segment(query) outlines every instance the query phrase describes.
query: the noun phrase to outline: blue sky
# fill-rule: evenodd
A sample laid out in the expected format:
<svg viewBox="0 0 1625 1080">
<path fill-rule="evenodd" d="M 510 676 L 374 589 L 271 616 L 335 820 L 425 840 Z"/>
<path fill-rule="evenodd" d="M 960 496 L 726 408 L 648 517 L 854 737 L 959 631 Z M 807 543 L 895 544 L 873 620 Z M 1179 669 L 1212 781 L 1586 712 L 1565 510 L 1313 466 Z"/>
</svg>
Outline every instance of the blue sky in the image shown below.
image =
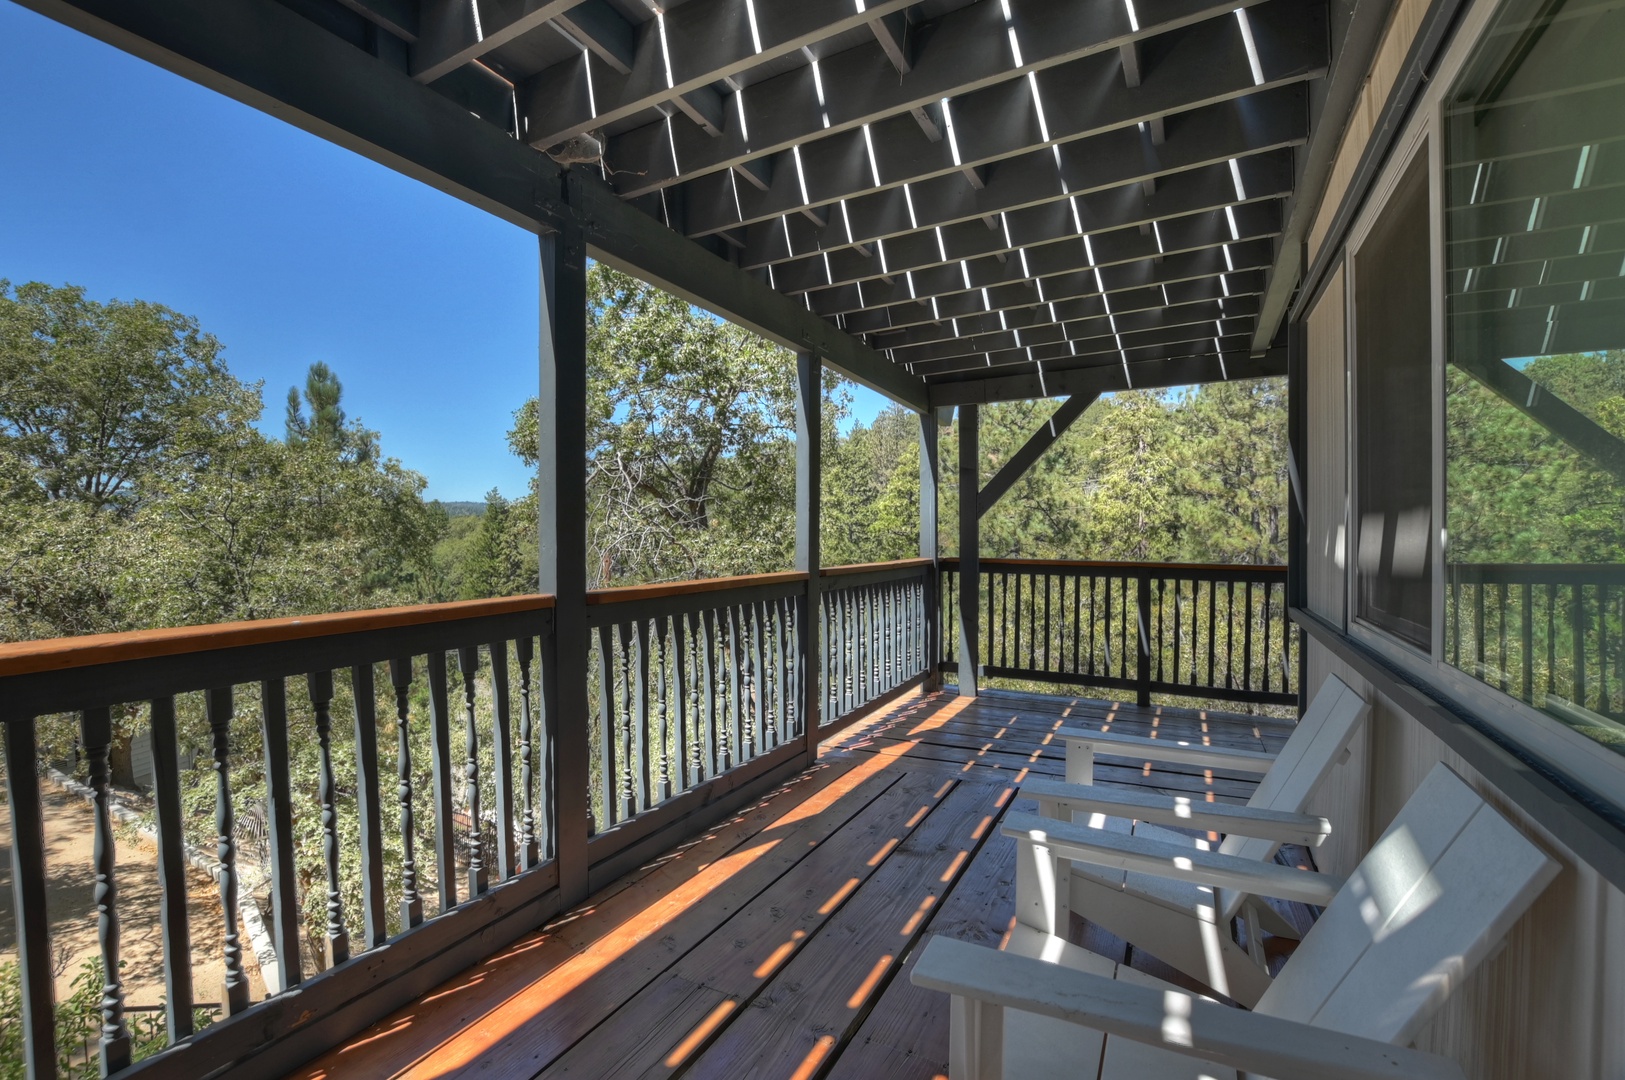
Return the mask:
<svg viewBox="0 0 1625 1080">
<path fill-rule="evenodd" d="M 449 500 L 478 499 L 493 486 L 517 496 L 528 478 L 504 443 L 512 412 L 536 388 L 537 246 L 534 236 L 406 177 L 28 11 L 0 1 L 0 156 L 0 279 L 82 284 L 93 299 L 149 299 L 195 317 L 224 344 L 227 364 L 241 380 L 265 382 L 265 431 L 280 436 L 284 396 L 316 359 L 329 363 L 344 381 L 346 411 L 382 432 L 384 451 L 429 478 L 428 496 Z M 886 403 L 878 394 L 857 387 L 853 414 L 866 422 Z"/>
</svg>

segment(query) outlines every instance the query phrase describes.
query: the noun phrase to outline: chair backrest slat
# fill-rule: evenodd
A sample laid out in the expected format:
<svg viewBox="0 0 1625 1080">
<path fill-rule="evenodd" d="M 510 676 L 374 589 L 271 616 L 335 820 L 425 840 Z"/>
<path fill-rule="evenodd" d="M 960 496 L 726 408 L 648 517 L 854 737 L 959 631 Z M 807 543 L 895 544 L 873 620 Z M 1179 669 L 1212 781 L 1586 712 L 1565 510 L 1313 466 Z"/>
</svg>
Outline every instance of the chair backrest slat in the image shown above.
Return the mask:
<svg viewBox="0 0 1625 1080">
<path fill-rule="evenodd" d="M 1328 676 L 1274 762 L 1249 800 L 1248 806 L 1292 813 L 1301 813 L 1346 749 L 1370 708 L 1367 702 L 1336 675 Z M 1231 834 L 1220 844 L 1220 853 L 1263 861 L 1272 859 L 1280 846 L 1279 842 Z M 1220 902 L 1224 920 L 1235 917 L 1246 898 L 1244 894 L 1224 890 Z"/>
<path fill-rule="evenodd" d="M 1259 1012 L 1402 1045 L 1407 1044 L 1460 982 L 1479 964 L 1557 873 L 1559 865 L 1520 833 L 1442 763 L 1436 766 L 1351 876 L 1256 1007 Z"/>
</svg>

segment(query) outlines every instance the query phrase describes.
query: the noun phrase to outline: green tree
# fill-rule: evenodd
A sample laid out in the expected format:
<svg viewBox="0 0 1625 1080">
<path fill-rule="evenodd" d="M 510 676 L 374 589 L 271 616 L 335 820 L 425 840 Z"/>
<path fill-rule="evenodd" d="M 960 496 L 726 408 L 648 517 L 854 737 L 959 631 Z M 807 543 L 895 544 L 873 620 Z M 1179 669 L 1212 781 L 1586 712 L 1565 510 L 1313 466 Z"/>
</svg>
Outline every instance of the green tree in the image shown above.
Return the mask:
<svg viewBox="0 0 1625 1080">
<path fill-rule="evenodd" d="M 378 434 L 367 429 L 358 421 L 349 423 L 342 405 L 343 386 L 335 373 L 324 362 L 316 361 L 309 366 L 302 402 L 298 388 L 290 387 L 286 401 L 285 443 L 297 447 L 312 443 L 324 446 L 358 464 L 369 463 L 377 454 Z M 304 408 L 309 407 L 309 416 L 305 415 Z"/>
<path fill-rule="evenodd" d="M 132 511 L 142 500 L 144 488 L 160 474 L 204 463 L 233 432 L 258 415 L 258 395 L 231 376 L 220 359 L 220 342 L 200 330 L 196 320 L 151 302 L 90 301 L 81 287 L 29 283 L 15 287 L 0 279 L 0 479 L 7 502 L 74 501 L 98 510 Z"/>
<path fill-rule="evenodd" d="M 590 577 L 594 586 L 780 569 L 789 563 L 793 541 L 794 360 L 789 352 L 651 286 L 599 263 L 588 271 L 588 468 Z M 529 464 L 537 460 L 536 404 L 533 398 L 517 411 L 509 445 Z M 533 504 L 523 510 L 534 521 Z"/>
</svg>

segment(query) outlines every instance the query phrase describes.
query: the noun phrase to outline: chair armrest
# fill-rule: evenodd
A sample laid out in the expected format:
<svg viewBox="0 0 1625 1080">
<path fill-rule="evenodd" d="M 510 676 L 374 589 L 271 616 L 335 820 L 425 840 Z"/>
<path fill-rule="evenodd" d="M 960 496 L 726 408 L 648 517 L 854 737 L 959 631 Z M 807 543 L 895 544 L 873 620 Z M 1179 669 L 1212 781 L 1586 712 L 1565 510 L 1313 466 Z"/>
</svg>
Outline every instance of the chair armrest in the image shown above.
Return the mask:
<svg viewBox="0 0 1625 1080">
<path fill-rule="evenodd" d="M 1055 964 L 935 935 L 910 973 L 913 984 L 994 1006 L 1038 1014 L 1259 1075 L 1309 1077 L 1319 1080 L 1465 1080 L 1461 1067 L 1451 1059 L 1285 1019 L 1230 1008 L 1182 991 L 1133 985 Z"/>
<path fill-rule="evenodd" d="M 1020 793 L 1039 802 L 1043 816 L 1067 819 L 1073 811 L 1131 818 L 1158 825 L 1212 831 L 1310 847 L 1319 847 L 1332 832 L 1331 823 L 1323 817 L 1228 804 L 1208 803 L 1188 796 L 1171 796 L 1139 790 L 1114 790 L 1047 779 L 1029 779 L 1021 785 Z"/>
<path fill-rule="evenodd" d="M 1104 867 L 1194 881 L 1199 884 L 1319 906 L 1328 906 L 1344 881 L 1335 876 L 1128 835 L 1021 812 L 1008 813 L 1002 828 L 1003 835 L 1047 848 L 1055 856 Z"/>
<path fill-rule="evenodd" d="M 1062 727 L 1057 734 L 1065 741 L 1069 755 L 1081 752 L 1129 757 L 1134 759 L 1159 761 L 1262 774 L 1268 772 L 1275 760 L 1275 754 L 1258 751 L 1206 746 L 1194 741 L 1166 738 L 1150 738 L 1111 732 Z"/>
</svg>

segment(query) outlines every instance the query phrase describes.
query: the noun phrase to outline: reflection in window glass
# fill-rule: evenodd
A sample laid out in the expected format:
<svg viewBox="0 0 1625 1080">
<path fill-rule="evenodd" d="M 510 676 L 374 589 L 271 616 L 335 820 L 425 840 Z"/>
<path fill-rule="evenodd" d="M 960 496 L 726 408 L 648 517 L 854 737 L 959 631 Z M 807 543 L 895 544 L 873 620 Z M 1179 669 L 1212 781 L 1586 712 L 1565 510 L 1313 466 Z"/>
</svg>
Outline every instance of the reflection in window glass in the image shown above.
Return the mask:
<svg viewBox="0 0 1625 1080">
<path fill-rule="evenodd" d="M 1355 365 L 1357 482 L 1355 583 L 1357 617 L 1425 651 L 1431 645 L 1433 468 L 1432 339 L 1428 169 L 1426 153 L 1416 154 L 1354 256 Z"/>
<path fill-rule="evenodd" d="M 1583 0 L 1510 0 L 1447 97 L 1446 178 L 1449 367 L 1446 371 L 1446 518 L 1445 661 L 1625 755 L 1625 380 L 1625 63 L 1625 9 Z"/>
</svg>

